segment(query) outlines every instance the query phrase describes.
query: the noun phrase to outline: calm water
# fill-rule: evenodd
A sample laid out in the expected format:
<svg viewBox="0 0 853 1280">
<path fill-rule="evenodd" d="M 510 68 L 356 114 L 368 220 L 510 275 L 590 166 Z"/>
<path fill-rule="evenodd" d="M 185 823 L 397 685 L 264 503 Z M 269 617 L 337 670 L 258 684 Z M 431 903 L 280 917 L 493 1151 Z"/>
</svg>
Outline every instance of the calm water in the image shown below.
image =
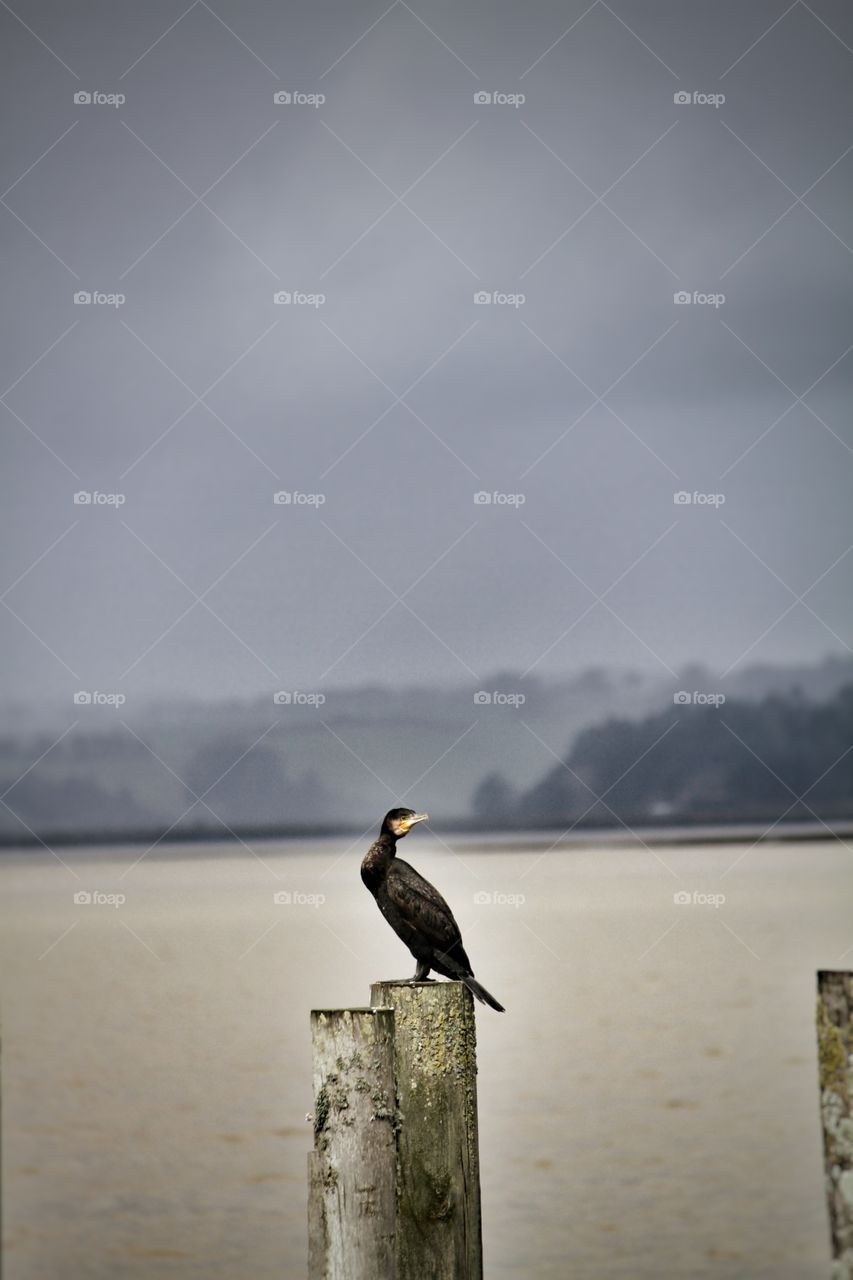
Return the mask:
<svg viewBox="0 0 853 1280">
<path fill-rule="evenodd" d="M 825 1280 L 828 1267 L 813 1037 L 814 971 L 850 963 L 853 956 L 853 856 L 838 842 L 784 844 L 573 849 L 541 856 L 507 846 L 455 840 L 453 853 L 423 832 L 409 838 L 405 854 L 439 885 L 456 909 L 476 971 L 509 1011 L 478 1010 L 484 1227 L 487 1277 L 594 1280 Z M 3 1093 L 5 1280 L 281 1279 L 305 1275 L 305 1164 L 311 1138 L 309 1008 L 367 1003 L 370 980 L 408 975 L 414 965 L 357 879 L 359 854 L 341 842 L 283 843 L 246 849 L 207 846 L 133 864 L 142 850 L 67 851 L 68 871 L 46 853 L 2 857 Z M 125 895 L 122 905 L 73 902 L 80 892 Z M 675 891 L 726 900 L 673 903 Z M 273 902 L 275 891 L 292 894 L 291 904 Z"/>
</svg>

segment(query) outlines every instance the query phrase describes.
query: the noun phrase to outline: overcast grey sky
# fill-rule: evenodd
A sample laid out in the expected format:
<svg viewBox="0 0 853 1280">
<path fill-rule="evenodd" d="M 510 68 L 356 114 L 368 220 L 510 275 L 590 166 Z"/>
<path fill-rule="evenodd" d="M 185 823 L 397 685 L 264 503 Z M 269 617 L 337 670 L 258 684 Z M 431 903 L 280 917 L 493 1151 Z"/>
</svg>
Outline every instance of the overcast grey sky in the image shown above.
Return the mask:
<svg viewBox="0 0 853 1280">
<path fill-rule="evenodd" d="M 62 3 L 20 1 L 0 10 L 4 66 L 2 426 L 2 694 L 65 706 L 75 688 L 220 696 L 358 682 L 474 679 L 499 667 L 555 674 L 610 661 L 664 674 L 697 659 L 721 673 L 751 661 L 814 660 L 851 642 L 853 558 L 851 368 L 853 8 L 841 2 L 622 0 L 570 3 L 279 3 L 241 0 Z M 74 302 L 76 292 L 124 296 L 123 304 Z M 725 502 L 674 503 L 675 492 L 724 496 Z M 78 493 L 121 495 L 123 502 L 74 504 Z M 323 502 L 274 503 L 275 492 L 322 496 Z M 125 102 L 75 101 L 78 95 L 124 95 Z M 678 290 L 718 300 L 675 304 Z M 478 491 L 510 500 L 475 503 Z"/>
</svg>

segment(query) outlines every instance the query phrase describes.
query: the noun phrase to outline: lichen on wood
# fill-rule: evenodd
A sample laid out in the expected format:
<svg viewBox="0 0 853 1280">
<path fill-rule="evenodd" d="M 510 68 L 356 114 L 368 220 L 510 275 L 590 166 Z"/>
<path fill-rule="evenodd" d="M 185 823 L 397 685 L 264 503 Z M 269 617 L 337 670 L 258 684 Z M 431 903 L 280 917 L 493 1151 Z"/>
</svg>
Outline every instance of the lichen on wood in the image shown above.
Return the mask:
<svg viewBox="0 0 853 1280">
<path fill-rule="evenodd" d="M 374 1007 L 390 1006 L 395 1015 L 395 1056 L 400 1133 L 398 1151 L 399 1205 L 397 1261 L 397 1280 L 480 1280 L 482 1269 L 476 1082 L 476 1033 L 473 1000 L 465 985 L 457 982 L 415 983 L 373 983 L 370 1000 Z"/>
<path fill-rule="evenodd" d="M 371 989 L 371 1008 L 312 1012 L 314 1060 L 314 1149 L 309 1156 L 309 1280 L 482 1280 L 482 1266 L 477 1126 L 475 1018 L 471 993 L 460 983 L 376 983 Z"/>
<path fill-rule="evenodd" d="M 818 975 L 817 1028 L 818 1062 L 825 1165 L 825 1177 L 833 1255 L 832 1280 L 853 1280 L 853 1108 L 853 972 L 820 971 Z"/>
</svg>

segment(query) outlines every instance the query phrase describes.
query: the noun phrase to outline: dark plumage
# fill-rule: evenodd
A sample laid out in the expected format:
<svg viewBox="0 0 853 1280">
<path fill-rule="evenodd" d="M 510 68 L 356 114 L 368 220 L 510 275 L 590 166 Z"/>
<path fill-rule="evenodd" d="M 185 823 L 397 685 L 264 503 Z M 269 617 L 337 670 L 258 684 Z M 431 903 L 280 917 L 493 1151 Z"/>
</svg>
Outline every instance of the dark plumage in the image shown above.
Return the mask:
<svg viewBox="0 0 853 1280">
<path fill-rule="evenodd" d="M 417 967 L 413 981 L 427 981 L 431 969 L 450 979 L 463 981 L 477 999 L 502 1012 L 504 1008 L 474 978 L 470 962 L 464 949 L 459 928 L 450 908 L 440 893 L 411 866 L 396 856 L 396 843 L 415 825 L 428 817 L 405 808 L 396 808 L 386 815 L 378 838 L 371 846 L 361 864 L 361 878 L 375 898 L 382 914 L 416 959 Z"/>
</svg>

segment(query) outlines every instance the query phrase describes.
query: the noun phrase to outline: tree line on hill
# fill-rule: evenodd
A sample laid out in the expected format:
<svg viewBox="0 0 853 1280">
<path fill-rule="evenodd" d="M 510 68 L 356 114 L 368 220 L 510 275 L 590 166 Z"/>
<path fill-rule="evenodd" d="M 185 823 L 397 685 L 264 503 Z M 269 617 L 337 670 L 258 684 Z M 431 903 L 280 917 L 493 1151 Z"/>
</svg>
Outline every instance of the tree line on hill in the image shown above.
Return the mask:
<svg viewBox="0 0 853 1280">
<path fill-rule="evenodd" d="M 814 685 L 779 687 L 760 698 L 731 694 L 718 706 L 668 701 L 662 710 L 641 709 L 625 695 L 615 715 L 602 697 L 597 718 L 578 721 L 577 701 L 595 682 L 590 672 L 572 685 L 573 698 L 532 698 L 517 716 L 495 715 L 447 761 L 457 778 L 436 773 L 430 784 L 444 825 L 489 830 L 554 827 L 759 822 L 853 818 L 853 680 L 818 690 Z M 47 731 L 25 742 L 14 734 L 0 735 L 0 842 L 31 840 L 177 832 L 294 832 L 366 825 L 387 797 L 332 733 L 283 721 L 271 732 L 214 708 L 179 732 L 153 717 L 141 734 L 117 727 L 98 733 L 82 727 L 59 738 Z M 405 752 L 414 735 L 426 758 L 445 741 L 460 738 L 456 723 L 421 719 L 414 734 L 412 705 L 401 698 L 397 717 L 372 728 L 369 718 L 332 719 L 379 775 L 391 775 L 390 756 Z M 540 775 L 547 741 L 560 757 Z M 471 714 L 467 697 L 454 705 L 466 722 Z M 659 689 L 652 706 L 673 694 Z"/>
<path fill-rule="evenodd" d="M 473 802 L 474 815 L 483 826 L 559 826 L 571 824 L 611 825 L 615 823 L 738 822 L 853 817 L 853 685 L 848 685 L 828 702 L 813 704 L 796 692 L 770 695 L 758 703 L 736 700 L 720 705 L 677 705 L 638 720 L 614 718 L 579 733 L 565 754 L 534 786 L 516 792 L 503 775 L 492 773 L 477 788 Z"/>
</svg>

